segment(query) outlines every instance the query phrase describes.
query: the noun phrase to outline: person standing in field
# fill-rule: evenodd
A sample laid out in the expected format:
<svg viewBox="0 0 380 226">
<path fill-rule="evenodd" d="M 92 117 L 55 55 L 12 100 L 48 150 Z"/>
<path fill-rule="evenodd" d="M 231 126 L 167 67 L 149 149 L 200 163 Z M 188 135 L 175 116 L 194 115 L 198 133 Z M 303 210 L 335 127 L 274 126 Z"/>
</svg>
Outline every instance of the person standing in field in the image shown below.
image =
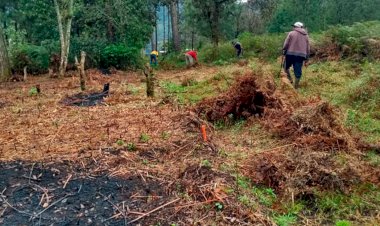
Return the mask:
<svg viewBox="0 0 380 226">
<path fill-rule="evenodd" d="M 298 89 L 299 87 L 300 80 L 302 76 L 302 68 L 305 61 L 305 66 L 307 66 L 307 62 L 310 54 L 310 48 L 309 37 L 307 32 L 304 28 L 304 24 L 300 22 L 296 22 L 293 26 L 293 30 L 288 35 L 284 43 L 283 48 L 283 53 L 285 56 L 285 61 L 284 68 L 288 78 L 292 84 L 293 80 L 289 70 L 291 66 L 293 66 L 295 77 L 294 89 Z"/>
<path fill-rule="evenodd" d="M 157 50 L 153 50 L 150 55 L 150 63 L 151 65 L 155 64 L 153 65 L 157 66 L 157 59 L 159 54 Z"/>
<path fill-rule="evenodd" d="M 193 66 L 198 63 L 197 54 L 197 52 L 193 50 L 192 50 L 185 52 L 186 64 L 188 68 L 189 68 Z"/>
<path fill-rule="evenodd" d="M 240 42 L 234 41 L 233 40 L 232 44 L 234 47 L 236 51 L 237 58 L 240 58 L 242 56 L 243 52 L 243 48 Z"/>
</svg>

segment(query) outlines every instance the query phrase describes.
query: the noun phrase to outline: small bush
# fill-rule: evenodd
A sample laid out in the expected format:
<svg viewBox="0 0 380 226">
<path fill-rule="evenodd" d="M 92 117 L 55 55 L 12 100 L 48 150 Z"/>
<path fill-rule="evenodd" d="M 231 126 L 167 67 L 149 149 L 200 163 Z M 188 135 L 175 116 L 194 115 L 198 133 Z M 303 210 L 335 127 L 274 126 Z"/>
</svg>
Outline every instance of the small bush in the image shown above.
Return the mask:
<svg viewBox="0 0 380 226">
<path fill-rule="evenodd" d="M 267 59 L 275 59 L 279 56 L 280 56 L 283 43 L 285 39 L 285 35 L 268 34 L 260 35 L 256 35 L 256 36 L 251 33 L 245 33 L 241 34 L 239 38 L 239 39 L 243 47 L 246 54 L 249 52 L 253 52 L 260 57 Z"/>
<path fill-rule="evenodd" d="M 225 64 L 228 61 L 232 60 L 236 58 L 236 55 L 235 50 L 231 43 L 227 42 L 228 43 L 223 43 L 216 47 L 210 44 L 202 48 L 199 57 L 200 60 L 207 63 L 214 63 L 214 62 L 219 65 Z"/>
<path fill-rule="evenodd" d="M 356 23 L 351 26 L 342 26 L 340 25 L 330 28 L 324 35 L 331 40 L 330 41 L 338 47 L 340 52 L 343 57 L 350 57 L 354 56 L 357 58 L 362 58 L 366 57 L 370 59 L 380 59 L 380 21 L 369 21 L 371 22 L 360 23 Z M 328 40 L 325 44 L 325 45 L 329 45 Z"/>
<path fill-rule="evenodd" d="M 122 44 L 117 44 L 113 45 L 109 45 L 102 51 L 100 59 L 100 66 L 106 68 L 110 67 L 114 67 L 118 69 L 135 69 L 140 68 L 143 64 L 143 60 L 140 54 L 140 53 L 139 49 L 133 47 L 129 47 Z"/>
<path fill-rule="evenodd" d="M 159 56 L 158 61 L 159 59 L 159 64 L 160 68 L 167 70 L 175 69 L 183 67 L 185 67 L 186 61 L 185 63 L 185 58 L 184 53 L 179 53 L 181 54 L 175 53 L 170 53 L 168 54 L 163 56 Z"/>
<path fill-rule="evenodd" d="M 49 54 L 46 48 L 41 46 L 29 45 L 23 45 L 13 50 L 12 56 L 12 60 L 13 68 L 19 74 L 23 73 L 23 68 L 26 66 L 28 69 L 28 73 L 35 74 L 39 74 L 46 73 L 48 69 L 49 65 Z"/>
</svg>

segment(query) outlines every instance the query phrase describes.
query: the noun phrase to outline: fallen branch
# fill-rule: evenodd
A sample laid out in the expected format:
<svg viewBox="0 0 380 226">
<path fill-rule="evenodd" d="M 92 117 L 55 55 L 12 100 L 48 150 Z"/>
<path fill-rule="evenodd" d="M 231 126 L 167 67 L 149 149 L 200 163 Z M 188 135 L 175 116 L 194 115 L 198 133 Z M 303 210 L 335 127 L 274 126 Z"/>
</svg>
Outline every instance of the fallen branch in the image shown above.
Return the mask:
<svg viewBox="0 0 380 226">
<path fill-rule="evenodd" d="M 176 199 L 167 203 L 156 208 L 144 214 L 129 222 L 127 223 L 130 224 L 131 224 L 137 221 L 138 221 L 143 218 L 163 208 L 174 203 L 179 201 L 181 199 L 179 198 L 177 199 Z"/>
</svg>

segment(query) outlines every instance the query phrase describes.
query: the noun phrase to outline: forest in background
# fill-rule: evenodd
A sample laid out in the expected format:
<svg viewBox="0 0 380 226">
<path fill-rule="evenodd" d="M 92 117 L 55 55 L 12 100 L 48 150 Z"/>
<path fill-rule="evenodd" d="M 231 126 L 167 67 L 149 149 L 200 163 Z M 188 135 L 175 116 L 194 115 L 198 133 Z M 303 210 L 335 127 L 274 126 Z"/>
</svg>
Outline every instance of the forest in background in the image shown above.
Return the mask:
<svg viewBox="0 0 380 226">
<path fill-rule="evenodd" d="M 182 50 L 194 48 L 200 51 L 205 50 L 206 59 L 210 59 L 209 54 L 214 59 L 232 49 L 218 51 L 216 47 L 237 39 L 243 39 L 248 36 L 253 37 L 259 34 L 281 34 L 278 39 L 284 39 L 284 32 L 289 30 L 295 21 L 300 21 L 304 22 L 308 31 L 314 34 L 324 31 L 335 25 L 351 25 L 356 22 L 362 22 L 380 19 L 380 0 L 347 1 L 341 0 L 336 1 L 328 0 L 250 0 L 246 1 L 224 0 L 149 0 L 145 1 L 99 0 L 56 0 L 56 4 L 60 6 L 61 15 L 64 20 L 70 20 L 70 36 L 68 48 L 69 66 L 73 64 L 75 56 L 79 55 L 80 51 L 87 51 L 88 61 L 88 67 L 108 67 L 112 66 L 120 69 L 135 68 L 142 66 L 141 50 L 147 47 L 148 51 L 155 48 L 170 53 L 177 53 Z M 31 74 L 47 73 L 50 57 L 55 54 L 60 55 L 61 44 L 55 4 L 49 0 L 38 0 L 32 1 L 24 0 L 0 1 L 0 17 L 12 68 L 20 74 L 26 65 Z M 257 49 L 266 48 L 263 40 L 257 40 Z M 275 44 L 281 45 L 280 41 Z"/>
</svg>

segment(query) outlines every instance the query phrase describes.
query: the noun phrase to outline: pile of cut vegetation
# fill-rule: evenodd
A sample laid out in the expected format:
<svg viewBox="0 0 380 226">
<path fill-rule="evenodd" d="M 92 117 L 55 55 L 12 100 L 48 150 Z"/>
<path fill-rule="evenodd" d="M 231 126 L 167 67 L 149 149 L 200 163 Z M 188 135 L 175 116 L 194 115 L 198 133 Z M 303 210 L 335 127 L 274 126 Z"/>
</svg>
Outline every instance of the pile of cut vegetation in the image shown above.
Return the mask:
<svg viewBox="0 0 380 226">
<path fill-rule="evenodd" d="M 248 72 L 243 76 L 238 78 L 228 92 L 225 93 L 217 97 L 211 99 L 207 99 L 201 102 L 197 107 L 195 111 L 201 116 L 205 117 L 208 121 L 213 122 L 221 120 L 227 121 L 230 120 L 234 120 L 243 118 L 246 119 L 252 116 L 262 116 L 265 112 L 265 108 L 281 108 L 282 105 L 280 100 L 275 98 L 273 94 L 275 90 L 274 86 L 270 81 L 264 86 L 260 85 L 256 76 L 254 76 L 252 72 Z"/>
<path fill-rule="evenodd" d="M 283 97 L 275 88 L 271 89 L 262 88 L 269 86 L 259 84 L 259 79 L 252 75 L 238 78 L 235 84 L 230 90 L 216 98 L 203 101 L 198 107 L 198 113 L 210 121 L 222 120 L 231 115 L 236 119 L 249 117 L 258 114 L 262 116 L 260 121 L 263 126 L 284 142 L 283 146 L 257 153 L 253 153 L 240 170 L 255 183 L 272 188 L 285 197 L 293 197 L 300 199 L 314 199 L 315 191 L 334 191 L 349 192 L 352 186 L 368 180 L 367 172 L 374 172 L 371 178 L 380 176 L 362 160 L 362 155 L 354 139 L 344 127 L 340 118 L 339 110 L 328 103 L 318 99 L 312 100 L 303 100 L 303 105 L 294 105 L 290 108 L 285 106 L 291 105 L 290 100 L 286 102 L 287 98 Z"/>
</svg>

